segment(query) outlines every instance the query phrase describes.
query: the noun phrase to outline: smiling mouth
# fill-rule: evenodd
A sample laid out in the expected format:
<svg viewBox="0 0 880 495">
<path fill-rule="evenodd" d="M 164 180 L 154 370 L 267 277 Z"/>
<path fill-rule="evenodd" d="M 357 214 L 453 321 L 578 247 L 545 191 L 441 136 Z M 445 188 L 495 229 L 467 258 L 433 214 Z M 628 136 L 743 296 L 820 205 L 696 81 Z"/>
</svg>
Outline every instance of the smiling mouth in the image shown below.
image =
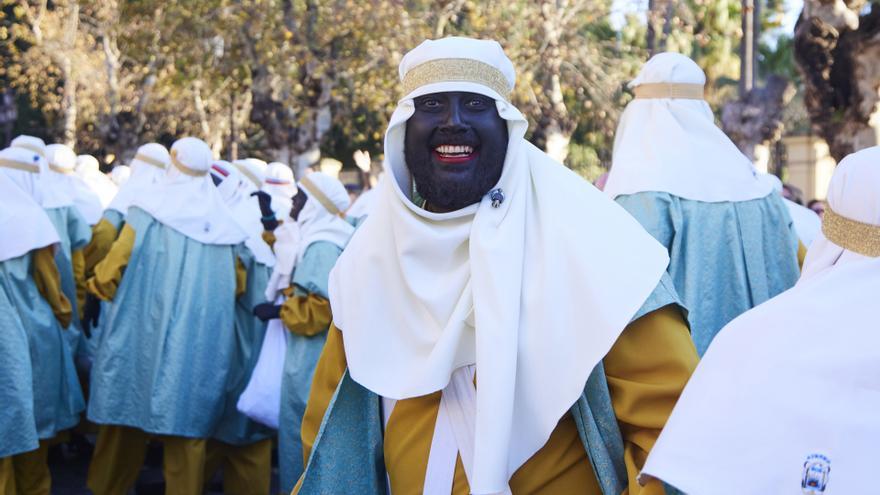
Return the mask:
<svg viewBox="0 0 880 495">
<path fill-rule="evenodd" d="M 477 153 L 474 147 L 466 145 L 440 145 L 434 148 L 434 155 L 441 163 L 448 164 L 460 164 L 471 160 L 476 157 Z"/>
</svg>

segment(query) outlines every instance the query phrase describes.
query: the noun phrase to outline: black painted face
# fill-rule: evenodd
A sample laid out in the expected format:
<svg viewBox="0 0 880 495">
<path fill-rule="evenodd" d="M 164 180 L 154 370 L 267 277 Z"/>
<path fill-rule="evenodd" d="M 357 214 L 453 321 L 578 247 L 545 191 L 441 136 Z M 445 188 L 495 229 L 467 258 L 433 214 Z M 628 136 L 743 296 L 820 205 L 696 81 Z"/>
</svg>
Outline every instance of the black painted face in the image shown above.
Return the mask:
<svg viewBox="0 0 880 495">
<path fill-rule="evenodd" d="M 500 180 L 508 144 L 508 131 L 506 121 L 499 116 L 495 102 L 492 98 L 479 94 L 463 92 L 447 92 L 421 96 L 415 99 L 415 112 L 406 124 L 405 157 L 407 165 L 415 181 L 418 193 L 435 212 L 447 212 L 457 210 L 478 202 Z"/>
<path fill-rule="evenodd" d="M 297 220 L 300 213 L 305 205 L 308 198 L 307 194 L 301 189 L 299 189 L 296 195 L 292 199 L 292 206 L 290 216 L 293 220 Z"/>
</svg>

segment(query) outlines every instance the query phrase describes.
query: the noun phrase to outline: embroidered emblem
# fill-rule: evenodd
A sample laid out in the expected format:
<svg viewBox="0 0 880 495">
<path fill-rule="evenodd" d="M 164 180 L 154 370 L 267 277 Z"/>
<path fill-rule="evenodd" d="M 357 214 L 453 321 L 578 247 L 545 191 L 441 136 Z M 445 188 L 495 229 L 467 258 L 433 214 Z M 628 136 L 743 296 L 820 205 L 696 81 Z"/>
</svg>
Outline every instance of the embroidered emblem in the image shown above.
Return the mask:
<svg viewBox="0 0 880 495">
<path fill-rule="evenodd" d="M 828 483 L 831 469 L 831 463 L 828 457 L 820 454 L 810 454 L 807 458 L 804 464 L 801 484 L 804 495 L 819 495 L 824 493 Z"/>
<path fill-rule="evenodd" d="M 498 188 L 493 190 L 488 194 L 490 194 L 491 204 L 493 208 L 498 208 L 503 202 L 505 198 L 504 194 L 502 189 Z"/>
</svg>

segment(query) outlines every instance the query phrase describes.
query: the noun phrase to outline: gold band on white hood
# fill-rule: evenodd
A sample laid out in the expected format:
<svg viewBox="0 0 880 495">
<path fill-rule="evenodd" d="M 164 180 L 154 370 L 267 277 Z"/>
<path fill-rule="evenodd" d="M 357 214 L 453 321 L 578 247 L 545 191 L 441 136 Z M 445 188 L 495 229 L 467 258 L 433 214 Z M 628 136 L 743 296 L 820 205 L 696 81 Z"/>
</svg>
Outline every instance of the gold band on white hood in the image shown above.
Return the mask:
<svg viewBox="0 0 880 495">
<path fill-rule="evenodd" d="M 24 149 L 35 153 L 39 155 L 45 159 L 45 154 L 43 150 L 39 147 L 35 145 L 28 143 L 19 143 L 11 146 L 11 147 Z"/>
<path fill-rule="evenodd" d="M 206 176 L 207 171 L 196 170 L 187 166 L 180 161 L 177 157 L 177 150 L 172 150 L 170 156 L 172 164 L 181 172 L 186 175 L 194 177 Z"/>
<path fill-rule="evenodd" d="M 343 214 L 329 198 L 306 176 L 300 180 L 300 183 L 309 195 L 314 198 L 331 214 L 337 216 L 344 218 Z"/>
<path fill-rule="evenodd" d="M 146 164 L 159 168 L 164 170 L 166 167 L 166 163 L 159 159 L 154 158 L 144 154 L 138 154 L 135 155 L 134 159 Z"/>
<path fill-rule="evenodd" d="M 258 189 L 262 186 L 261 182 L 254 173 L 249 170 L 245 165 L 233 161 L 233 166 L 240 172 L 249 180 L 251 181 L 254 186 Z"/>
<path fill-rule="evenodd" d="M 676 83 L 647 83 L 636 86 L 633 91 L 636 99 L 662 99 L 666 98 L 673 99 L 689 99 L 704 100 L 704 86 L 700 84 Z"/>
<path fill-rule="evenodd" d="M 822 225 L 822 232 L 828 240 L 847 250 L 869 257 L 880 257 L 880 226 L 865 223 L 850 219 L 835 213 L 830 207 L 825 210 Z"/>
<path fill-rule="evenodd" d="M 39 173 L 39 166 L 34 164 L 22 162 L 14 160 L 6 159 L 0 159 L 0 167 L 3 167 L 12 169 L 19 170 L 31 173 Z"/>
<path fill-rule="evenodd" d="M 477 60 L 461 58 L 451 58 L 449 59 L 437 59 L 426 62 L 411 69 L 407 72 L 402 81 L 403 93 L 407 95 L 424 85 L 442 82 L 469 82 L 483 85 L 493 90 L 503 98 L 507 99 L 511 91 L 507 79 L 502 72 L 493 66 Z"/>
<path fill-rule="evenodd" d="M 74 170 L 65 168 L 53 163 L 49 163 L 49 168 L 54 171 L 58 173 L 66 175 L 70 175 L 74 174 Z"/>
</svg>

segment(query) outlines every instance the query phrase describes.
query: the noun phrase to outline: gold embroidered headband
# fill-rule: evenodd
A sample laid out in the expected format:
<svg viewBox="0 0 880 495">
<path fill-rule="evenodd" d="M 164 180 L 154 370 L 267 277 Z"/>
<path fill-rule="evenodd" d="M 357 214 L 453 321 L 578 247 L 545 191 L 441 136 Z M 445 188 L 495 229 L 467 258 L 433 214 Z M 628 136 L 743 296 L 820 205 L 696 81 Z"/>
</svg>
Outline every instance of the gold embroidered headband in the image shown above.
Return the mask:
<svg viewBox="0 0 880 495">
<path fill-rule="evenodd" d="M 700 84 L 676 83 L 650 83 L 637 85 L 633 90 L 636 99 L 661 99 L 665 98 L 678 99 L 695 99 L 700 100 L 704 99 L 704 86 Z"/>
<path fill-rule="evenodd" d="M 330 199 L 329 199 L 307 176 L 300 180 L 300 183 L 310 196 L 314 197 L 328 212 L 334 215 L 342 217 L 342 213 Z"/>
<path fill-rule="evenodd" d="M 135 155 L 134 159 L 147 164 L 164 170 L 166 168 L 166 164 L 163 161 L 140 153 Z"/>
<path fill-rule="evenodd" d="M 12 146 L 12 147 L 24 149 L 31 151 L 39 155 L 44 158 L 46 157 L 43 150 L 37 146 L 29 143 L 20 143 Z"/>
<path fill-rule="evenodd" d="M 39 166 L 31 163 L 27 163 L 14 160 L 6 159 L 0 159 L 0 167 L 10 168 L 27 172 L 32 173 L 39 173 Z"/>
<path fill-rule="evenodd" d="M 259 189 L 262 185 L 260 180 L 245 166 L 238 163 L 233 163 L 237 170 L 245 176 L 253 183 L 255 187 Z"/>
<path fill-rule="evenodd" d="M 73 170 L 67 169 L 59 166 L 53 163 L 49 163 L 49 168 L 54 171 L 61 174 L 68 175 L 72 174 L 75 172 Z"/>
<path fill-rule="evenodd" d="M 181 172 L 187 175 L 194 177 L 198 177 L 206 175 L 208 171 L 201 171 L 190 168 L 183 164 L 177 157 L 177 150 L 172 150 L 170 155 L 171 161 Z"/>
<path fill-rule="evenodd" d="M 404 94 L 409 94 L 420 87 L 429 84 L 441 82 L 470 82 L 484 85 L 499 94 L 502 98 L 507 99 L 512 89 L 503 73 L 493 66 L 477 60 L 460 58 L 430 60 L 409 70 L 403 78 L 402 83 Z"/>
<path fill-rule="evenodd" d="M 847 250 L 869 257 L 880 257 L 880 226 L 864 223 L 841 216 L 828 207 L 825 211 L 822 224 L 822 232 L 828 240 Z"/>
</svg>

